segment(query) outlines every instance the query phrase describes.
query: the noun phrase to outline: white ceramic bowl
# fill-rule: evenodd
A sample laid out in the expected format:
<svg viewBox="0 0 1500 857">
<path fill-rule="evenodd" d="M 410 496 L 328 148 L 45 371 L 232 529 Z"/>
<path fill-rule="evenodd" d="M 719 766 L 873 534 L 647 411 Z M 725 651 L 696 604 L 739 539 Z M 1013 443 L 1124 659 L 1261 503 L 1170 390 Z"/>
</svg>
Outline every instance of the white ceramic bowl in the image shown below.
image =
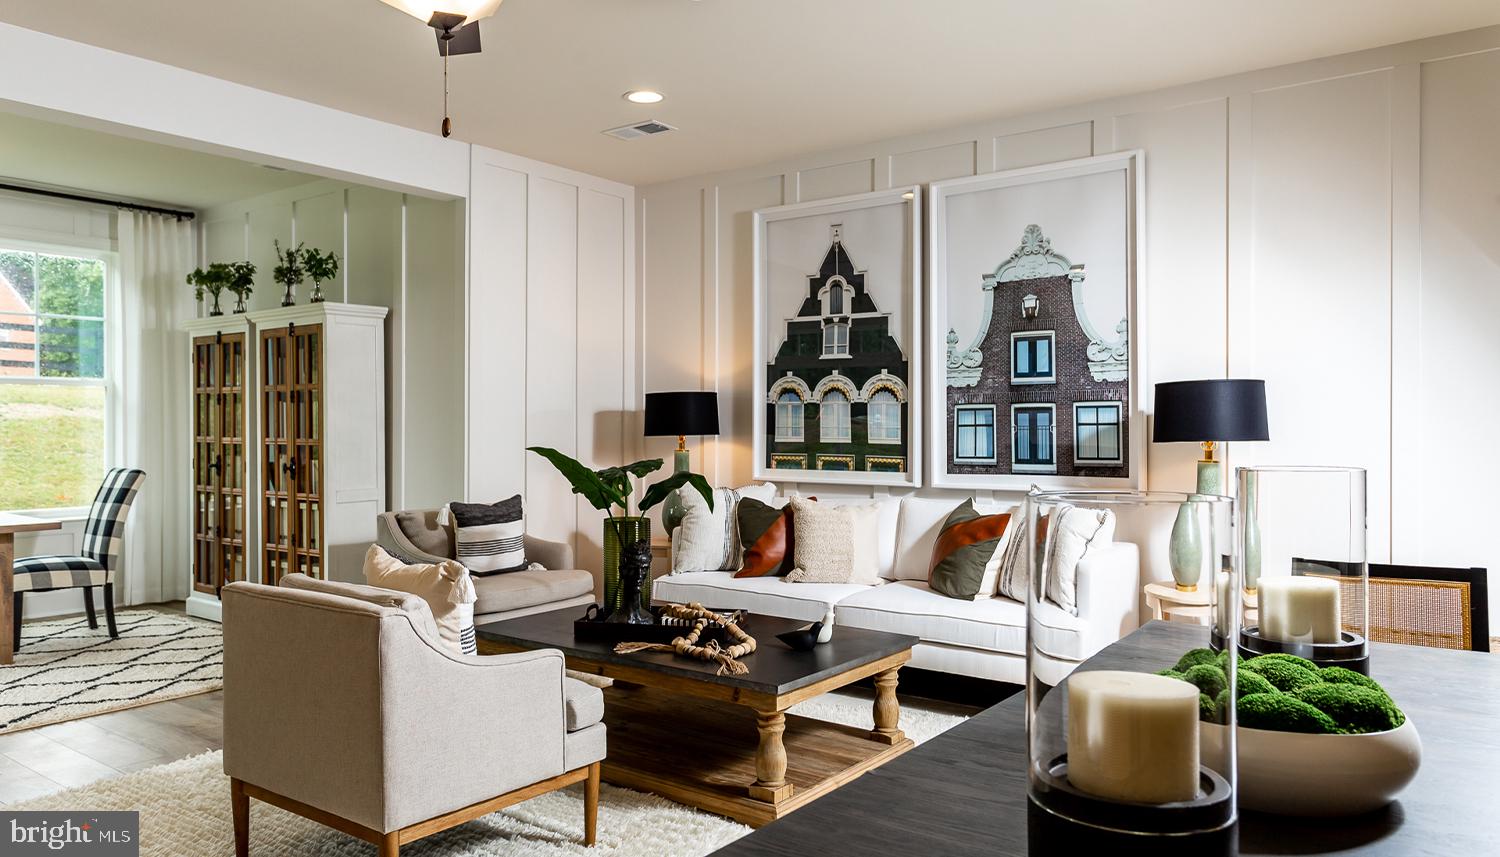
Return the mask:
<svg viewBox="0 0 1500 857">
<path fill-rule="evenodd" d="M 1241 808 L 1283 815 L 1308 816 L 1334 816 L 1358 814 L 1380 808 L 1395 798 L 1414 778 L 1421 763 L 1421 742 L 1410 716 L 1400 727 L 1385 732 L 1354 735 L 1309 734 L 1242 728 L 1238 730 L 1238 804 Z M 1217 754 L 1222 746 L 1224 727 L 1200 722 L 1200 738 L 1203 755 Z"/>
</svg>

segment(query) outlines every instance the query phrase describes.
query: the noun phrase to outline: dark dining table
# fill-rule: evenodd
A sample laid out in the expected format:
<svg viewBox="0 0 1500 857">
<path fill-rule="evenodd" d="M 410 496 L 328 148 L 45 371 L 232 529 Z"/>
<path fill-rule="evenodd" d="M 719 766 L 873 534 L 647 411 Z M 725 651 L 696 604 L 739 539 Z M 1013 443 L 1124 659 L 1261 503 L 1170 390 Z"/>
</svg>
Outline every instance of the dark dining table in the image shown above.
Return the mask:
<svg viewBox="0 0 1500 857">
<path fill-rule="evenodd" d="M 1440 855 L 1452 857 L 1500 854 L 1500 659 L 1487 653 L 1374 643 L 1370 671 L 1418 726 L 1424 752 L 1418 775 L 1393 803 L 1372 813 L 1347 818 L 1290 818 L 1242 811 L 1239 824 L 1240 855 Z M 1024 694 L 1016 694 L 837 791 L 715 852 L 724 857 L 803 857 L 807 855 L 872 854 L 1015 857 L 1028 854 Z M 1159 663 L 1163 657 L 1207 642 L 1203 627 L 1155 621 L 1101 651 L 1087 663 L 1097 668 L 1129 668 Z"/>
</svg>

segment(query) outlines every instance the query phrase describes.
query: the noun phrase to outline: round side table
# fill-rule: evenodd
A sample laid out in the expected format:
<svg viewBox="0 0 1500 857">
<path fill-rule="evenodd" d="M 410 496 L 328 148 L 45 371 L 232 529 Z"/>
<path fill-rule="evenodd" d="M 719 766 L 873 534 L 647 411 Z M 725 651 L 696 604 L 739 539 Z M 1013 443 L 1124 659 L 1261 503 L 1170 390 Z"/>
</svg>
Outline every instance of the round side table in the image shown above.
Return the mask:
<svg viewBox="0 0 1500 857">
<path fill-rule="evenodd" d="M 1170 621 L 1186 621 L 1195 624 L 1208 626 L 1212 624 L 1209 592 L 1202 586 L 1193 591 L 1181 591 L 1172 583 L 1151 582 L 1144 586 L 1145 600 L 1155 619 Z"/>
</svg>

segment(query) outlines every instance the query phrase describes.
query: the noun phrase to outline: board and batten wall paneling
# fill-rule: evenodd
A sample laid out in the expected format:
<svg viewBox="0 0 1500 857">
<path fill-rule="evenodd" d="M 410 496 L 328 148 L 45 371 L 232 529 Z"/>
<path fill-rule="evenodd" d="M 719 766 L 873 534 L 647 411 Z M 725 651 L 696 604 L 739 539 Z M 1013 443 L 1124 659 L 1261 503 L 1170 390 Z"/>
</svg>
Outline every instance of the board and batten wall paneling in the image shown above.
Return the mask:
<svg viewBox="0 0 1500 857">
<path fill-rule="evenodd" d="M 1146 155 L 1145 279 L 1148 383 L 1199 377 L 1260 376 L 1271 385 L 1271 443 L 1228 445 L 1227 464 L 1317 463 L 1362 466 L 1369 471 L 1369 557 L 1374 561 L 1500 566 L 1500 548 L 1482 535 L 1482 493 L 1500 481 L 1500 459 L 1459 452 L 1465 434 L 1500 420 L 1495 398 L 1480 391 L 1495 365 L 1489 344 L 1500 310 L 1500 88 L 1500 26 L 944 130 L 639 188 L 643 337 L 640 359 L 644 389 L 713 389 L 720 393 L 724 433 L 713 446 L 721 484 L 743 484 L 751 473 L 749 423 L 741 414 L 757 400 L 740 347 L 751 317 L 750 214 L 756 208 L 962 174 L 966 151 L 980 173 L 1141 147 Z M 1147 478 L 1152 488 L 1181 491 L 1192 484 L 1196 449 L 1187 444 L 1150 446 Z M 816 485 L 819 494 L 848 494 L 848 490 Z M 1500 587 L 1492 587 L 1492 608 L 1500 611 Z M 710 304 L 713 318 L 690 330 Z M 695 354 L 719 355 L 695 365 Z M 671 337 L 649 335 L 669 325 Z M 925 495 L 961 496 L 928 488 Z"/>
<path fill-rule="evenodd" d="M 577 395 L 578 381 L 578 187 L 534 175 L 529 178 L 527 230 L 527 313 L 525 317 L 526 357 L 526 446 L 549 446 L 574 457 L 579 455 Z M 578 516 L 573 497 L 567 490 L 552 490 L 553 486 L 565 486 L 565 482 L 550 463 L 533 454 L 526 458 L 528 533 L 551 540 L 570 540 L 577 529 Z"/>
<path fill-rule="evenodd" d="M 1247 175 L 1251 222 L 1232 225 L 1250 231 L 1250 279 L 1230 323 L 1230 362 L 1235 374 L 1266 379 L 1271 441 L 1247 446 L 1240 462 L 1351 464 L 1367 469 L 1369 552 L 1370 561 L 1388 562 L 1390 525 L 1391 205 L 1391 72 L 1378 71 L 1256 92 L 1248 98 L 1253 168 Z"/>
<path fill-rule="evenodd" d="M 1480 566 L 1489 568 L 1491 631 L 1495 636 L 1500 609 L 1500 542 L 1488 522 L 1500 471 L 1486 441 L 1500 423 L 1500 398 L 1495 395 L 1500 364 L 1495 349 L 1496 330 L 1500 327 L 1500 49 L 1425 63 L 1420 68 L 1420 294 L 1406 305 L 1408 337 L 1397 340 L 1402 368 L 1415 369 L 1415 377 L 1396 389 L 1400 410 L 1412 420 L 1411 431 L 1402 437 L 1401 478 L 1394 486 L 1396 497 L 1413 499 L 1397 506 L 1415 516 L 1408 526 L 1398 526 L 1397 557 L 1402 561 L 1455 566 Z"/>
<path fill-rule="evenodd" d="M 571 544 L 579 567 L 591 571 L 600 585 L 602 515 L 573 494 L 568 483 L 549 463 L 524 449 L 528 446 L 551 446 L 596 469 L 632 461 L 641 451 L 637 373 L 636 202 L 632 187 L 475 145 L 468 210 L 469 284 L 467 299 L 467 496 L 473 502 L 491 502 L 519 493 L 524 496 L 528 535 Z"/>
</svg>

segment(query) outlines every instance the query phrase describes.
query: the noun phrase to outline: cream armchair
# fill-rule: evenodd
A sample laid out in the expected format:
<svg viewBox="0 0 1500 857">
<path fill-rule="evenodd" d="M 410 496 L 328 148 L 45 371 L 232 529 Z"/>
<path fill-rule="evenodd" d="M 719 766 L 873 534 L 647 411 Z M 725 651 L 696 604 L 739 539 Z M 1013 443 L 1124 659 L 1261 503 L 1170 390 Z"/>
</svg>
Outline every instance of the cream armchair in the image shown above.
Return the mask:
<svg viewBox="0 0 1500 857">
<path fill-rule="evenodd" d="M 264 801 L 378 845 L 381 857 L 397 856 L 401 845 L 574 782 L 586 781 L 583 842 L 594 843 L 600 766 L 606 750 L 602 695 L 597 689 L 563 676 L 564 658 L 556 649 L 497 656 L 457 656 L 419 629 L 420 611 L 408 613 L 404 595 L 370 587 L 324 583 L 321 593 L 235 582 L 223 589 L 224 671 L 224 771 L 230 777 L 237 856 L 249 855 L 249 798 Z"/>
<path fill-rule="evenodd" d="M 575 569 L 574 552 L 569 544 L 545 540 L 528 534 L 523 539 L 528 562 L 539 564 L 542 569 L 472 577 L 476 592 L 475 621 L 478 625 L 564 608 L 581 608 L 595 602 L 595 581 L 591 572 Z M 451 530 L 437 523 L 439 509 L 380 512 L 376 520 L 377 542 L 393 554 L 411 562 L 435 563 L 456 558 Z"/>
</svg>

